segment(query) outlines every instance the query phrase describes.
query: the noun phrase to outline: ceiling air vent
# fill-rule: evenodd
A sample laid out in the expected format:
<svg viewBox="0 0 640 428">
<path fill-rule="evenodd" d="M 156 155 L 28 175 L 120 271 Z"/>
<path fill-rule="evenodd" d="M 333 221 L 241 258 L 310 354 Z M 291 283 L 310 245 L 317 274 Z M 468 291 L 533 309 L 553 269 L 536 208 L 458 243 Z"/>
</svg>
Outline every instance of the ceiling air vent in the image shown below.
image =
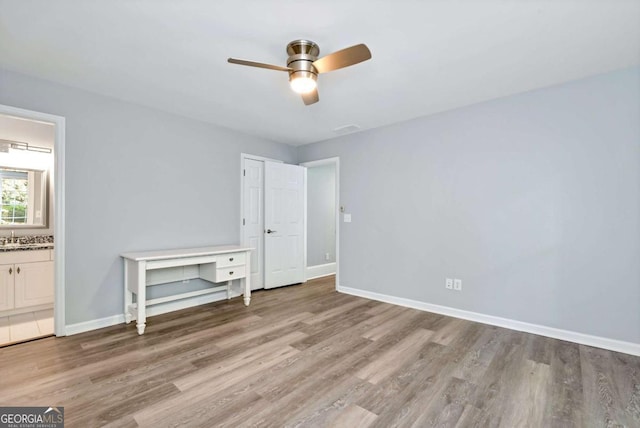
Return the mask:
<svg viewBox="0 0 640 428">
<path fill-rule="evenodd" d="M 350 124 L 342 126 L 333 129 L 334 132 L 340 135 L 342 135 L 354 132 L 360 130 L 360 126 L 353 124 Z"/>
</svg>

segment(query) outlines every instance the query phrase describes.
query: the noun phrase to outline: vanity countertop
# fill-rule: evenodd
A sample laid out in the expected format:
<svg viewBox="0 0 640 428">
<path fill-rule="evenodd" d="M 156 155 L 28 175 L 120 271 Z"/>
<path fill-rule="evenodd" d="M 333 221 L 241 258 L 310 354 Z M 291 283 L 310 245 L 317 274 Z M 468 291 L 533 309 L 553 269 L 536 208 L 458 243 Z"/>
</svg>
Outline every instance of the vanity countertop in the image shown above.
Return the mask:
<svg viewBox="0 0 640 428">
<path fill-rule="evenodd" d="M 37 250 L 54 249 L 54 243 L 37 243 L 35 244 L 10 244 L 0 245 L 0 252 L 24 251 Z"/>
<path fill-rule="evenodd" d="M 13 242 L 7 242 L 7 238 L 0 238 L 0 253 L 7 252 L 20 251 L 43 250 L 54 249 L 54 240 L 52 235 L 35 235 L 33 236 L 28 236 L 16 237 Z"/>
</svg>

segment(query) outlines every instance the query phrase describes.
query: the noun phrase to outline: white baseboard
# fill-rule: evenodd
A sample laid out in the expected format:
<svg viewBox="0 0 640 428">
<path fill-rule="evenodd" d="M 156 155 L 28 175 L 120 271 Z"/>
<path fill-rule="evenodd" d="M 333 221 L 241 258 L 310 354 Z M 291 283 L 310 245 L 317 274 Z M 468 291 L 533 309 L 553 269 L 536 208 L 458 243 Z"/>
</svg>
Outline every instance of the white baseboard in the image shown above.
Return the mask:
<svg viewBox="0 0 640 428">
<path fill-rule="evenodd" d="M 65 332 L 67 336 L 81 333 L 89 331 L 107 327 L 119 324 L 124 322 L 124 314 L 120 314 L 107 317 L 74 324 L 66 325 Z"/>
<path fill-rule="evenodd" d="M 319 265 L 311 266 L 307 266 L 306 271 L 306 279 L 309 280 L 326 276 L 332 275 L 336 273 L 336 262 Z"/>
<path fill-rule="evenodd" d="M 336 290 L 343 293 L 411 308 L 477 322 L 544 336 L 623 353 L 640 356 L 640 344 L 601 337 L 565 330 L 504 318 L 437 305 L 404 298 L 387 295 L 338 285 Z"/>
<path fill-rule="evenodd" d="M 226 300 L 226 292 L 205 295 L 149 306 L 146 311 L 147 316 L 153 316 L 201 305 L 217 301 Z M 72 335 L 124 323 L 124 314 L 119 314 L 111 316 L 75 324 L 67 325 L 65 331 L 67 335 Z M 232 290 L 231 295 L 232 298 L 240 296 L 241 294 Z M 135 320 L 132 322 L 135 324 Z"/>
</svg>

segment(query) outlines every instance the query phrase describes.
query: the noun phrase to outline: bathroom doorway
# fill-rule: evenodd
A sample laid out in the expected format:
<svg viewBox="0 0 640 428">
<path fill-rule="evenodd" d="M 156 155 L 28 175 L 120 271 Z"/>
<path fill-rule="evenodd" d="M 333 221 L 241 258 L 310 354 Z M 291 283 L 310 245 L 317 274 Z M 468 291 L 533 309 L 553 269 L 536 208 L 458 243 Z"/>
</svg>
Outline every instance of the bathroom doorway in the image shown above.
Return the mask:
<svg viewBox="0 0 640 428">
<path fill-rule="evenodd" d="M 53 335 L 65 336 L 64 307 L 64 245 L 63 190 L 64 118 L 8 106 L 0 105 L 0 347 Z"/>
</svg>

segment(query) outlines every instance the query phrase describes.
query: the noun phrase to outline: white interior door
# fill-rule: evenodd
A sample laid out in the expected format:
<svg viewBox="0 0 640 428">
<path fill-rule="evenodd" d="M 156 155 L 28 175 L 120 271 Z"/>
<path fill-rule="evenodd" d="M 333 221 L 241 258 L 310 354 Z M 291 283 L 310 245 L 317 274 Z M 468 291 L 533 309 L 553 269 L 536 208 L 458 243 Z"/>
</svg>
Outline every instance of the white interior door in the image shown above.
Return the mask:
<svg viewBox="0 0 640 428">
<path fill-rule="evenodd" d="M 266 161 L 264 166 L 265 198 L 265 279 L 264 288 L 271 288 L 303 282 L 304 278 L 304 250 L 305 246 L 304 237 L 304 200 L 306 172 L 304 167 Z"/>
<path fill-rule="evenodd" d="M 263 209 L 264 205 L 264 161 L 255 160 L 246 158 L 244 161 L 243 193 L 244 197 L 243 238 L 243 244 L 254 248 L 251 257 L 251 277 L 250 279 L 251 289 L 259 289 L 264 288 L 264 277 L 263 273 L 264 257 L 264 213 Z"/>
</svg>

